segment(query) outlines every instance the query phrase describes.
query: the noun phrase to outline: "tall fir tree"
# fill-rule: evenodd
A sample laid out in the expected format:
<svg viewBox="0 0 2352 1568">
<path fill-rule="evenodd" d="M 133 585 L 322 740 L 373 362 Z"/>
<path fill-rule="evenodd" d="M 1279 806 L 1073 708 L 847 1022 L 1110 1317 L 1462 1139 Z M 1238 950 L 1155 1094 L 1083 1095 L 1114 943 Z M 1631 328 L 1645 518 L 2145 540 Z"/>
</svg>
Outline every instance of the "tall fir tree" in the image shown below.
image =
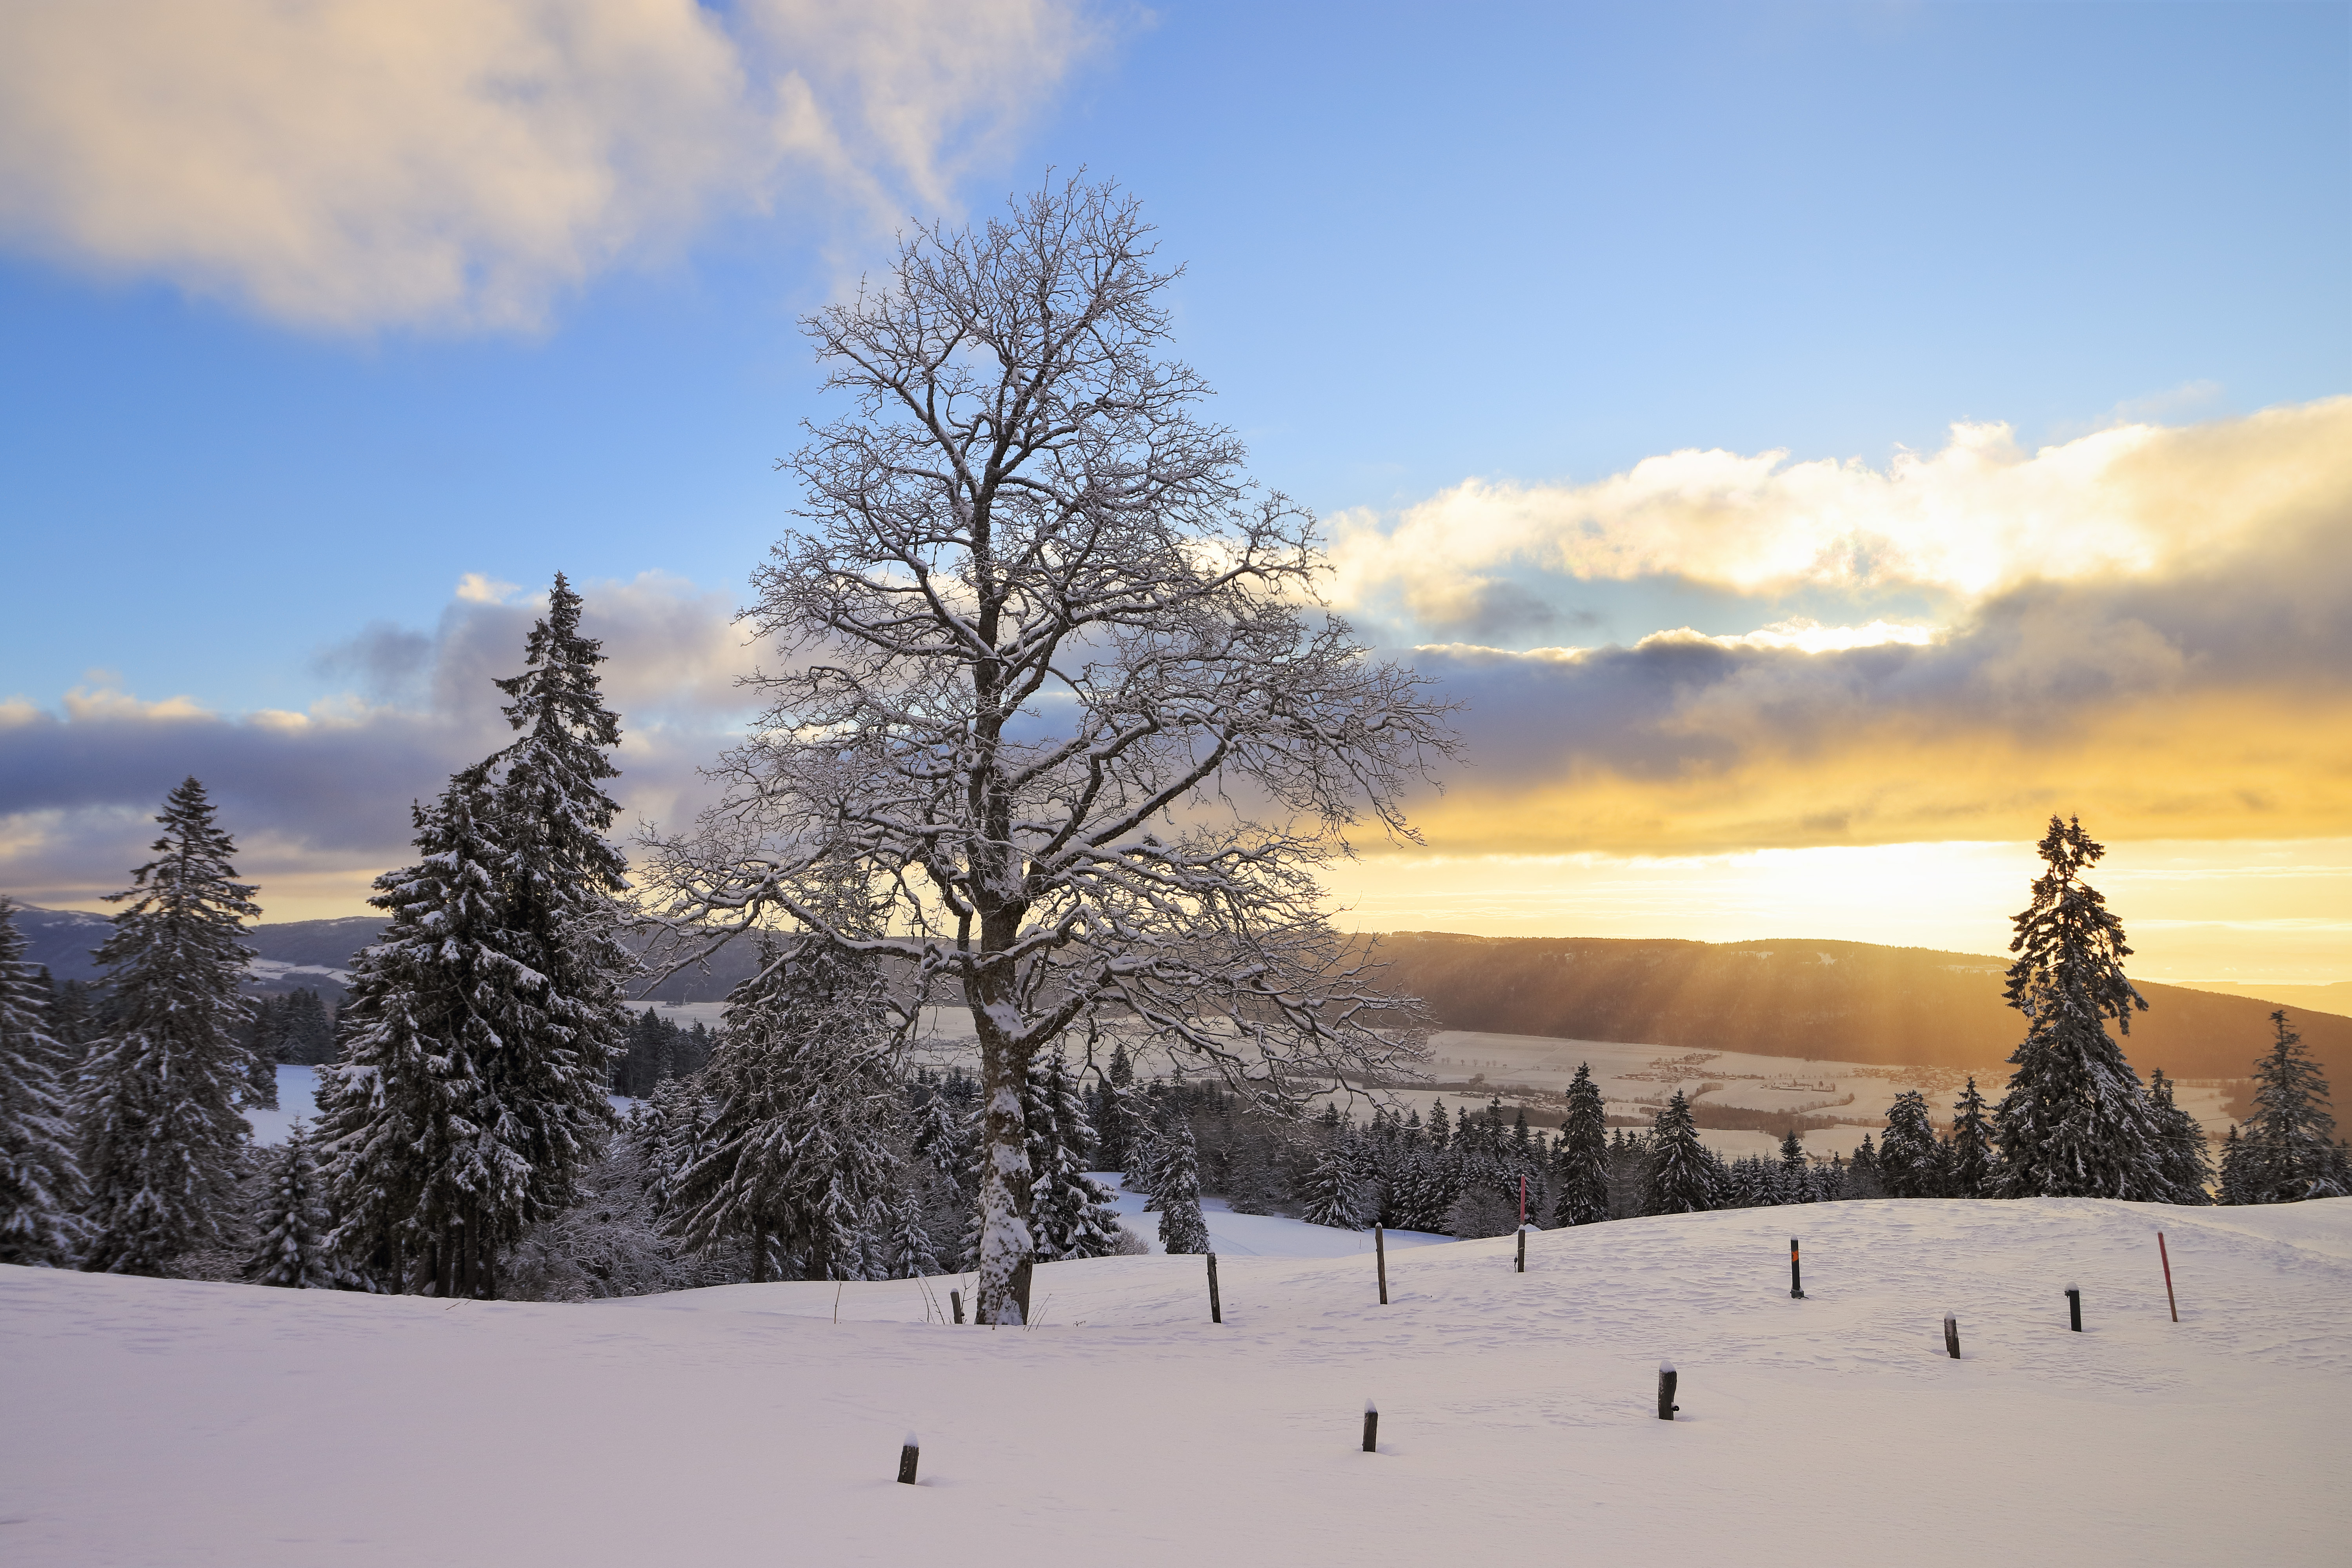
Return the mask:
<svg viewBox="0 0 2352 1568">
<path fill-rule="evenodd" d="M 515 944 L 512 954 L 541 979 L 525 1036 L 509 1041 L 498 1065 L 501 1106 L 530 1160 L 532 1205 L 550 1214 L 569 1205 L 580 1175 L 615 1122 L 606 1089 L 631 1026 L 623 986 L 635 965 L 620 938 L 627 863 L 605 837 L 619 808 L 602 785 L 619 774 L 608 753 L 621 742 L 620 720 L 604 706 L 597 668 L 604 659 L 597 641 L 580 635 L 583 601 L 557 574 L 546 614 L 528 636 L 524 672 L 495 683 L 511 700 L 503 711 L 520 739 L 492 759 L 502 927 Z"/>
<path fill-rule="evenodd" d="M 1996 1157 L 1988 1104 L 1970 1074 L 1960 1098 L 1956 1101 L 1949 1142 L 1948 1180 L 1950 1195 L 1958 1198 L 1980 1198 L 1992 1195 L 1995 1189 Z"/>
<path fill-rule="evenodd" d="M 357 1277 L 341 1264 L 331 1247 L 331 1222 L 326 1202 L 323 1178 L 314 1158 L 310 1127 L 299 1117 L 292 1123 L 285 1144 L 262 1155 L 262 1186 L 257 1199 L 253 1219 L 259 1240 L 246 1270 L 246 1278 L 258 1285 L 295 1289 L 340 1289 L 359 1284 Z"/>
<path fill-rule="evenodd" d="M 889 1141 L 899 1101 L 891 1063 L 894 1040 L 877 964 L 872 959 L 807 934 L 764 952 L 761 972 L 731 994 L 719 1044 L 702 1081 L 708 1106 L 691 1164 L 676 1178 L 673 1226 L 688 1246 L 701 1250 L 741 1244 L 751 1247 L 754 1281 L 769 1279 L 772 1259 L 793 1279 L 850 1279 L 862 1273 L 865 1218 L 877 1205 L 895 1196 L 896 1161 Z"/>
<path fill-rule="evenodd" d="M 1916 1089 L 1899 1092 L 1889 1110 L 1886 1127 L 1877 1152 L 1880 1181 L 1887 1196 L 1899 1198 L 1926 1198 L 1945 1196 L 1946 1153 L 1934 1131 L 1924 1095 Z"/>
<path fill-rule="evenodd" d="M 1798 1204 L 1817 1201 L 1817 1195 L 1801 1134 L 1793 1122 L 1780 1142 L 1775 1176 L 1779 1204 Z"/>
<path fill-rule="evenodd" d="M 55 1268 L 72 1263 L 83 1237 L 81 1178 L 75 1156 L 63 1075 L 68 1050 L 51 1031 L 51 988 L 25 959 L 26 941 L 16 923 L 16 903 L 0 895 L 0 1263 Z"/>
<path fill-rule="evenodd" d="M 233 839 L 217 826 L 202 785 L 191 776 L 172 791 L 158 820 L 165 831 L 152 846 L 158 858 L 135 870 L 133 887 L 109 899 L 126 905 L 96 956 L 108 973 L 111 1022 L 84 1064 L 74 1103 L 90 1231 L 81 1267 L 93 1271 L 161 1275 L 185 1251 L 226 1240 L 249 1134 L 238 1103 L 251 1089 L 254 1056 L 245 1029 L 251 1005 L 240 989 L 253 952 L 241 942 L 245 920 L 258 914 L 253 886 L 236 880 Z"/>
<path fill-rule="evenodd" d="M 515 951 L 520 945 L 504 925 L 495 807 L 484 765 L 454 777 L 438 802 L 415 809 L 416 863 L 378 878 L 371 903 L 392 917 L 381 939 L 353 958 L 340 1059 L 319 1073 L 317 1136 L 340 1224 L 332 1244 L 389 1289 L 446 1296 L 494 1296 L 497 1251 L 550 1212 L 536 1197 L 526 1129 L 507 1114 L 504 1057 L 534 1033 L 541 987 Z"/>
<path fill-rule="evenodd" d="M 1368 1211 L 1377 1205 L 1363 1179 L 1364 1161 L 1357 1145 L 1359 1137 L 1353 1125 L 1344 1126 L 1336 1133 L 1324 1133 L 1302 1194 L 1302 1217 L 1307 1223 L 1353 1231 L 1363 1229 Z"/>
<path fill-rule="evenodd" d="M 2205 1205 L 2212 1201 L 2209 1186 L 2213 1173 L 2207 1136 L 2197 1119 L 2175 1101 L 2174 1086 L 2159 1068 L 2151 1070 L 2147 1091 L 2149 1105 L 2158 1135 L 2159 1172 L 2166 1190 L 2162 1201 L 2180 1205 Z"/>
<path fill-rule="evenodd" d="M 2137 1075 L 2104 1026 L 2110 1019 L 2127 1036 L 2131 1012 L 2147 1005 L 2125 975 L 2122 961 L 2130 954 L 2122 924 L 2081 875 L 2105 854 L 2074 820 L 2053 817 L 2037 848 L 2046 868 L 2033 884 L 2031 902 L 2016 918 L 2005 996 L 2027 1019 L 2027 1036 L 2010 1058 L 2014 1073 L 1993 1118 L 2000 1152 L 2000 1192 L 2006 1196 L 2085 1196 L 2160 1201 L 2168 1190 L 2161 1172 L 2159 1135 Z"/>
<path fill-rule="evenodd" d="M 1597 1223 L 1610 1218 L 1608 1142 L 1604 1101 L 1587 1063 L 1580 1063 L 1567 1091 L 1566 1115 L 1554 1163 L 1556 1198 L 1552 1221 L 1556 1226 Z"/>
<path fill-rule="evenodd" d="M 1702 1212 L 1717 1207 L 1724 1178 L 1721 1163 L 1701 1142 L 1684 1093 L 1678 1088 L 1666 1105 L 1656 1113 L 1648 1149 L 1650 1167 L 1645 1214 L 1657 1215 Z"/>
<path fill-rule="evenodd" d="M 2240 1203 L 2280 1203 L 2352 1194 L 2352 1172 L 2347 1172 L 2345 1147 L 2336 1141 L 2336 1123 L 2330 1110 L 2329 1086 L 2283 1009 L 2270 1015 L 2275 1034 L 2269 1051 L 2253 1065 L 2253 1105 L 2237 1156 L 2235 1188 Z"/>
<path fill-rule="evenodd" d="M 1154 1192 L 1160 1211 L 1160 1232 L 1164 1252 L 1171 1255 L 1206 1253 L 1211 1246 L 1201 1203 L 1197 1144 L 1190 1122 L 1173 1096 L 1152 1140 L 1158 1149 Z"/>
<path fill-rule="evenodd" d="M 1112 1195 L 1085 1174 L 1084 1156 L 1094 1141 L 1075 1081 L 1059 1047 L 1046 1047 L 1033 1059 L 1029 1073 L 1029 1103 L 1024 1108 L 1032 1182 L 1030 1222 L 1038 1262 L 1108 1256 L 1117 1250 L 1119 1230 Z"/>
</svg>

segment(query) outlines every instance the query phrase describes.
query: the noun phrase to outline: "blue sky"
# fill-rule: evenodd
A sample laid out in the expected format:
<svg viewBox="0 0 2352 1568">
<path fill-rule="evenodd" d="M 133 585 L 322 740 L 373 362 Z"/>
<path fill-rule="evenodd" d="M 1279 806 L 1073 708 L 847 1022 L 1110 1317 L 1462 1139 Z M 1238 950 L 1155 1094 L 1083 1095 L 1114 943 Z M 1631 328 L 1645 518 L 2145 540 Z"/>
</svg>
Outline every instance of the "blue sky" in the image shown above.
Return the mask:
<svg viewBox="0 0 2352 1568">
<path fill-rule="evenodd" d="M 356 703 L 424 712 L 473 623 L 517 595 L 452 597 L 463 576 L 538 589 L 555 569 L 714 616 L 731 603 L 793 502 L 772 465 L 822 405 L 794 319 L 883 262 L 894 218 L 968 218 L 1055 167 L 1113 176 L 1139 194 L 1187 275 L 1178 289 L 1177 348 L 1211 378 L 1263 481 L 1292 492 L 1370 551 L 1469 481 L 1606 531 L 1597 486 L 1694 448 L 1892 473 L 1901 455 L 1952 452 L 1952 426 L 2007 426 L 2004 466 L 2121 428 L 2221 429 L 2352 392 L 2352 8 L 2342 5 L 1111 5 L 775 4 L 700 13 L 651 6 L 606 56 L 572 47 L 578 118 L 537 142 L 505 141 L 434 103 L 435 64 L 539 47 L 423 2 L 358 40 L 271 35 L 267 6 L 231 6 L 216 41 L 192 46 L 160 18 L 145 52 L 21 16 L 0 117 L 0 453 L 13 569 L 0 584 L 1 697 L 44 727 L 43 761 L 0 771 L 0 814 L 47 846 L 0 871 L 52 902 L 120 878 L 120 822 L 202 714 L 230 751 L 256 711 Z M 2007 538 L 1999 569 L 1835 575 L 1727 566 L 1689 542 L 1622 569 L 1560 568 L 1551 535 L 1488 544 L 1475 579 L 1438 610 L 1376 561 L 1344 603 L 1390 646 L 1611 648 L 1675 628 L 1730 639 L 1801 616 L 1832 626 L 1896 622 L 1944 638 L 2032 586 L 2041 538 Z M 2138 837 L 2308 840 L 2333 798 L 2266 824 L 2126 812 Z M 1798 842 L 1778 828 L 1549 842 L 1559 853 L 1716 854 Z M 283 858 L 320 866 L 317 900 L 397 850 L 294 833 Z M 2132 545 L 2049 581 L 2169 583 L 2186 559 Z M 801 81 L 824 132 L 776 132 L 785 151 L 742 167 L 724 143 L 782 121 Z M 682 763 L 693 724 L 725 729 L 723 682 L 672 702 Z M 534 193 L 572 189 L 583 163 L 610 189 L 535 228 Z M 1419 535 L 1446 559 L 1479 528 L 1456 508 Z M 156 80 L 235 108 L 179 123 Z M 422 62 L 383 90 L 338 83 L 382 59 Z M 2211 650 L 2136 609 L 2194 666 Z M 1860 838 L 1925 837 L 1916 813 Z M 98 746 L 96 726 L 137 721 L 144 735 Z M 2332 446 L 2338 426 L 2320 418 L 2297 450 Z M 568 154 L 584 124 L 612 158 Z M 1980 812 L 1955 835 L 2007 837 Z M 415 281 L 455 252 L 446 289 Z"/>
</svg>

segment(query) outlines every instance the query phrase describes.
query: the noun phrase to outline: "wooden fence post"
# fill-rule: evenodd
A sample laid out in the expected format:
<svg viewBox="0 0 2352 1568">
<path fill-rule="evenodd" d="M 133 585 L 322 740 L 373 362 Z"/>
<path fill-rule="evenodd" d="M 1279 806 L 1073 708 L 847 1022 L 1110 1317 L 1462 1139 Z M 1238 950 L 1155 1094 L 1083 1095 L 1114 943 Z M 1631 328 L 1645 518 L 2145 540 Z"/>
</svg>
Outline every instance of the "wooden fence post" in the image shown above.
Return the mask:
<svg viewBox="0 0 2352 1568">
<path fill-rule="evenodd" d="M 1222 1324 L 1222 1317 L 1216 1255 L 1212 1251 L 1206 1255 L 1208 1288 L 1213 1323 Z"/>
<path fill-rule="evenodd" d="M 917 1471 L 919 1451 L 916 1435 L 910 1432 L 903 1444 L 897 1480 L 900 1483 L 912 1485 L 917 1483 Z"/>
<path fill-rule="evenodd" d="M 1658 1418 L 1671 1422 L 1679 1407 L 1675 1402 L 1678 1384 L 1678 1373 L 1671 1362 L 1662 1362 L 1659 1368 L 1658 1380 Z"/>
<path fill-rule="evenodd" d="M 1376 1451 L 1377 1444 L 1378 1413 L 1373 1401 L 1367 1399 L 1363 1425 L 1361 1447 L 1363 1452 L 1371 1453 Z"/>
<path fill-rule="evenodd" d="M 951 1289 L 949 1293 L 953 1313 L 953 1322 L 959 1326 L 965 1321 L 961 1289 Z"/>
<path fill-rule="evenodd" d="M 1947 1351 L 1951 1359 L 1961 1359 L 1956 1316 L 1948 1311 L 1943 1319 L 1944 1340 Z"/>
<path fill-rule="evenodd" d="M 1384 1239 L 1382 1228 L 1377 1224 L 1374 1227 L 1376 1258 L 1379 1289 L 1379 1300 L 1381 1305 L 1389 1304 L 1385 1268 Z"/>
<path fill-rule="evenodd" d="M 2064 1292 L 2069 1303 L 2070 1327 L 2073 1331 L 2082 1332 L 2081 1290 L 2076 1287 L 2069 1286 Z"/>
</svg>

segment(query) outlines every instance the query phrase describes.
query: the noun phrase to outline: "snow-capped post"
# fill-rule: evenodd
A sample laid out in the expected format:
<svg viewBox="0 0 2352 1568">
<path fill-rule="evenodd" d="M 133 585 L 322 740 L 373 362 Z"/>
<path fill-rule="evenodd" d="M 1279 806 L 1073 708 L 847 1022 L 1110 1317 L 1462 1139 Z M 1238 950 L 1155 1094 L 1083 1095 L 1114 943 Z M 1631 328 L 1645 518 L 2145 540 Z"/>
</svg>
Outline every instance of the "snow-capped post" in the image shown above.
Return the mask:
<svg viewBox="0 0 2352 1568">
<path fill-rule="evenodd" d="M 2082 1332 L 2081 1292 L 2078 1287 L 2069 1286 L 2063 1290 L 2069 1303 L 2070 1327 L 2073 1331 Z"/>
<path fill-rule="evenodd" d="M 1658 1418 L 1671 1422 L 1679 1407 L 1675 1402 L 1679 1375 L 1671 1361 L 1662 1361 L 1659 1367 L 1658 1379 Z"/>
<path fill-rule="evenodd" d="M 1791 1273 L 1790 1295 L 1792 1300 L 1804 1300 L 1804 1293 L 1801 1287 L 1801 1257 L 1799 1238 L 1791 1237 L 1790 1245 L 1790 1255 Z"/>
<path fill-rule="evenodd" d="M 1216 1257 L 1213 1251 L 1206 1254 L 1208 1289 L 1213 1323 L 1222 1323 L 1222 1316 Z"/>
<path fill-rule="evenodd" d="M 916 1434 L 909 1432 L 903 1444 L 897 1479 L 900 1484 L 916 1485 L 919 1448 Z"/>
<path fill-rule="evenodd" d="M 2177 1323 L 2179 1320 L 2177 1303 L 2168 1262 L 2168 1256 L 2163 1233 L 2158 1232 L 2157 1237 L 2168 1294 L 2168 1300 L 2172 1321 Z"/>
<path fill-rule="evenodd" d="M 1384 1239 L 1382 1228 L 1376 1225 L 1374 1228 L 1376 1264 L 1380 1304 L 1388 1305 L 1388 1293 L 1385 1270 Z"/>
<path fill-rule="evenodd" d="M 962 1294 L 959 1289 L 952 1289 L 949 1291 L 954 1324 L 961 1325 L 964 1322 Z"/>
<path fill-rule="evenodd" d="M 1943 1318 L 1944 1342 L 1948 1356 L 1952 1359 L 1961 1359 L 1956 1315 L 1948 1311 Z"/>
<path fill-rule="evenodd" d="M 1363 1452 L 1371 1453 L 1376 1451 L 1377 1446 L 1378 1412 L 1374 1402 L 1368 1398 L 1365 1406 L 1361 1447 Z"/>
</svg>

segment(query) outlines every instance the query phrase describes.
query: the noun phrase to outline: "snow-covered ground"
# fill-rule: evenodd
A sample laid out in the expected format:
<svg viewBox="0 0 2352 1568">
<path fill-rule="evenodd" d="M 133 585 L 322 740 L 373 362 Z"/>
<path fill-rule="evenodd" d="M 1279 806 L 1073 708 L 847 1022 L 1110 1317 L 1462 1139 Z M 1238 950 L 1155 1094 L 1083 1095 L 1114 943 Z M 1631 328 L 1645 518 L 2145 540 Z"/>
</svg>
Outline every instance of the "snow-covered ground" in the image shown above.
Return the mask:
<svg viewBox="0 0 2352 1568">
<path fill-rule="evenodd" d="M 1376 1249 L 1372 1231 L 1348 1231 L 1279 1215 L 1235 1215 L 1224 1198 L 1203 1198 L 1202 1207 L 1213 1250 L 1223 1258 L 1229 1257 L 1304 1258 L 1324 1258 L 1371 1254 Z M 1090 1173 L 1092 1178 L 1111 1189 L 1122 1225 L 1145 1243 L 1152 1254 L 1165 1256 L 1158 1234 L 1159 1214 L 1145 1211 L 1146 1195 L 1129 1192 L 1119 1173 Z M 1412 1231 L 1385 1231 L 1382 1243 L 1388 1251 L 1453 1242 L 1450 1236 Z"/>
<path fill-rule="evenodd" d="M 746 1286 L 583 1306 L 385 1299 L 0 1269 L 0 1558 L 13 1564 L 1437 1564 L 1476 1561 L 1717 1564 L 2305 1565 L 2343 1563 L 2352 1522 L 2343 1421 L 2352 1390 L 2352 1200 L 2224 1211 L 2050 1200 L 1844 1204 L 1631 1221 L 1531 1237 L 1528 1273 L 1512 1272 L 1509 1238 L 1408 1249 L 1390 1258 L 1392 1305 L 1375 1304 L 1370 1258 L 1223 1258 L 1224 1324 L 1208 1324 L 1199 1259 L 1132 1257 L 1045 1267 L 1035 1282 L 1043 1325 L 1024 1331 L 944 1326 L 914 1283 Z M 1681 1368 L 1680 1418 L 1654 1418 L 1658 1359 Z M 2183 1311 L 2168 1321 L 2154 1240 L 2167 1231 Z M 1808 1300 L 1788 1297 L 1786 1240 L 1804 1237 Z M 922 1440 L 920 1485 L 892 1482 L 908 1428 Z M 1380 1452 L 1358 1451 L 1365 1398 L 1381 1405 Z M 2087 1331 L 2066 1331 L 2063 1287 L 2084 1288 Z M 1944 1357 L 1938 1321 L 1958 1310 L 1965 1359 Z"/>
<path fill-rule="evenodd" d="M 294 1120 L 315 1117 L 316 1068 L 279 1063 L 276 1069 L 278 1107 L 275 1110 L 246 1109 L 243 1113 L 258 1144 L 272 1146 L 284 1143 Z M 625 1111 L 634 1102 L 624 1096 L 608 1096 L 616 1110 Z"/>
</svg>

